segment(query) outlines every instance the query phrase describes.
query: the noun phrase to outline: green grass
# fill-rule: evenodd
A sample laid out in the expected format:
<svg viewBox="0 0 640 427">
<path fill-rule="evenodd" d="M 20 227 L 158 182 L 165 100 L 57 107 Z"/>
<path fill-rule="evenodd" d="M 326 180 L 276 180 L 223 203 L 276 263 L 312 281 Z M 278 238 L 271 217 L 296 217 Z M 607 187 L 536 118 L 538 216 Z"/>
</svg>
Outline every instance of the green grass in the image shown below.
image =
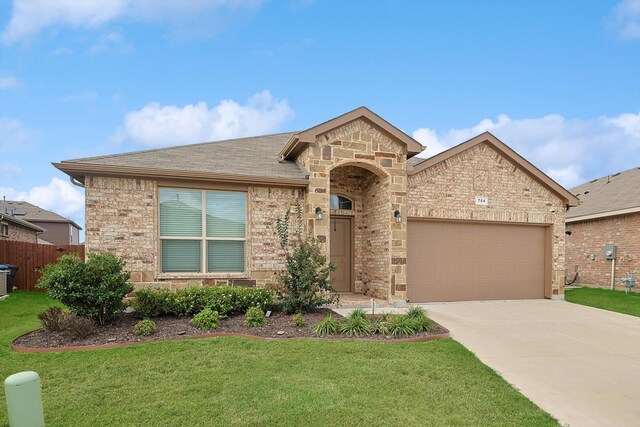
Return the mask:
<svg viewBox="0 0 640 427">
<path fill-rule="evenodd" d="M 570 302 L 589 306 L 608 310 L 621 313 L 640 317 L 640 293 L 635 293 L 631 292 L 627 293 L 623 291 L 615 291 L 604 289 L 583 287 L 583 288 L 570 289 L 565 291 L 565 300 Z"/>
<path fill-rule="evenodd" d="M 444 340 L 419 343 L 377 343 L 347 340 L 260 341 L 230 337 L 155 343 L 125 348 L 92 351 L 25 354 L 10 351 L 9 344 L 14 337 L 39 326 L 36 314 L 51 303 L 44 294 L 17 292 L 0 304 L 0 378 L 25 370 L 34 370 L 41 375 L 47 426 L 110 426 L 281 425 L 449 425 L 541 426 L 557 425 L 556 421 L 513 388 L 456 341 Z M 3 386 L 0 392 L 0 427 L 8 424 Z"/>
</svg>

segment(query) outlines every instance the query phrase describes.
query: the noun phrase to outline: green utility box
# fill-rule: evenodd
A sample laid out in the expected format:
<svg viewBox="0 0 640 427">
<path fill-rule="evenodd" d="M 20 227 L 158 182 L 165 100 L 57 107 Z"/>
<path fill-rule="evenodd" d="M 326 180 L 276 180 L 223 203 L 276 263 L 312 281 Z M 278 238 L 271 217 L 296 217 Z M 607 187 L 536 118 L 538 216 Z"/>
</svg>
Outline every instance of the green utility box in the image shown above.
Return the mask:
<svg viewBox="0 0 640 427">
<path fill-rule="evenodd" d="M 10 375 L 5 381 L 5 388 L 9 421 L 9 427 L 44 427 L 45 425 L 41 395 L 40 380 L 39 375 L 31 370 Z"/>
</svg>

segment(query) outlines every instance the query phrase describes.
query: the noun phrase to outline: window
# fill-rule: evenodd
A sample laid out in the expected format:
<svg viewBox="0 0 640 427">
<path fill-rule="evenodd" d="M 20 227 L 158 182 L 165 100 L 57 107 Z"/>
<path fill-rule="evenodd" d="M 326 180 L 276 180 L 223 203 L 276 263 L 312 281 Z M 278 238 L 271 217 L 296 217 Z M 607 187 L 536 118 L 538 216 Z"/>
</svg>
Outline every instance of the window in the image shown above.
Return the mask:
<svg viewBox="0 0 640 427">
<path fill-rule="evenodd" d="M 353 210 L 353 204 L 352 200 L 351 200 L 346 197 L 339 195 L 330 195 L 330 209 L 349 210 Z"/>
<path fill-rule="evenodd" d="M 161 258 L 162 272 L 221 272 L 228 273 L 245 271 L 246 216 L 246 192 L 189 190 L 163 188 L 159 190 Z"/>
<path fill-rule="evenodd" d="M 9 227 L 7 223 L 0 223 L 0 235 L 5 237 L 9 235 Z"/>
</svg>

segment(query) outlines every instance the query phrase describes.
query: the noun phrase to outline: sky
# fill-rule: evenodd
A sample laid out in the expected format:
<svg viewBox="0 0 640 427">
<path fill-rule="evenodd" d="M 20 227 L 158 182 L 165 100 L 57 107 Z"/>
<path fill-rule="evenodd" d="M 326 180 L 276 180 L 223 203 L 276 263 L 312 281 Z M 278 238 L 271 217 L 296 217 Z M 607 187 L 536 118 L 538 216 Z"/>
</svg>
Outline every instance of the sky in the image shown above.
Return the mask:
<svg viewBox="0 0 640 427">
<path fill-rule="evenodd" d="M 305 129 L 364 105 L 428 147 L 421 156 L 428 157 L 488 130 L 568 189 L 595 178 L 640 166 L 640 0 L 596 1 L 456 1 L 188 0 L 0 0 L 0 197 L 25 200 L 84 223 L 84 193 L 50 163 L 75 158 L 215 140 Z"/>
</svg>

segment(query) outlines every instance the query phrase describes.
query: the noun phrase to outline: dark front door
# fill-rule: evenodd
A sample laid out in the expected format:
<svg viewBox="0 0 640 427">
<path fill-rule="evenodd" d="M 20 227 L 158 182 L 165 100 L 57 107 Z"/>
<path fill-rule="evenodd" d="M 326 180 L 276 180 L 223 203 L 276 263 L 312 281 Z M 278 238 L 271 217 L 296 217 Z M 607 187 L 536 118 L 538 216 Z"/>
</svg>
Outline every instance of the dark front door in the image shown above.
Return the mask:
<svg viewBox="0 0 640 427">
<path fill-rule="evenodd" d="M 336 265 L 336 269 L 332 272 L 331 277 L 333 280 L 333 288 L 339 292 L 350 292 L 352 279 L 352 241 L 351 218 L 330 218 L 330 261 Z"/>
</svg>

